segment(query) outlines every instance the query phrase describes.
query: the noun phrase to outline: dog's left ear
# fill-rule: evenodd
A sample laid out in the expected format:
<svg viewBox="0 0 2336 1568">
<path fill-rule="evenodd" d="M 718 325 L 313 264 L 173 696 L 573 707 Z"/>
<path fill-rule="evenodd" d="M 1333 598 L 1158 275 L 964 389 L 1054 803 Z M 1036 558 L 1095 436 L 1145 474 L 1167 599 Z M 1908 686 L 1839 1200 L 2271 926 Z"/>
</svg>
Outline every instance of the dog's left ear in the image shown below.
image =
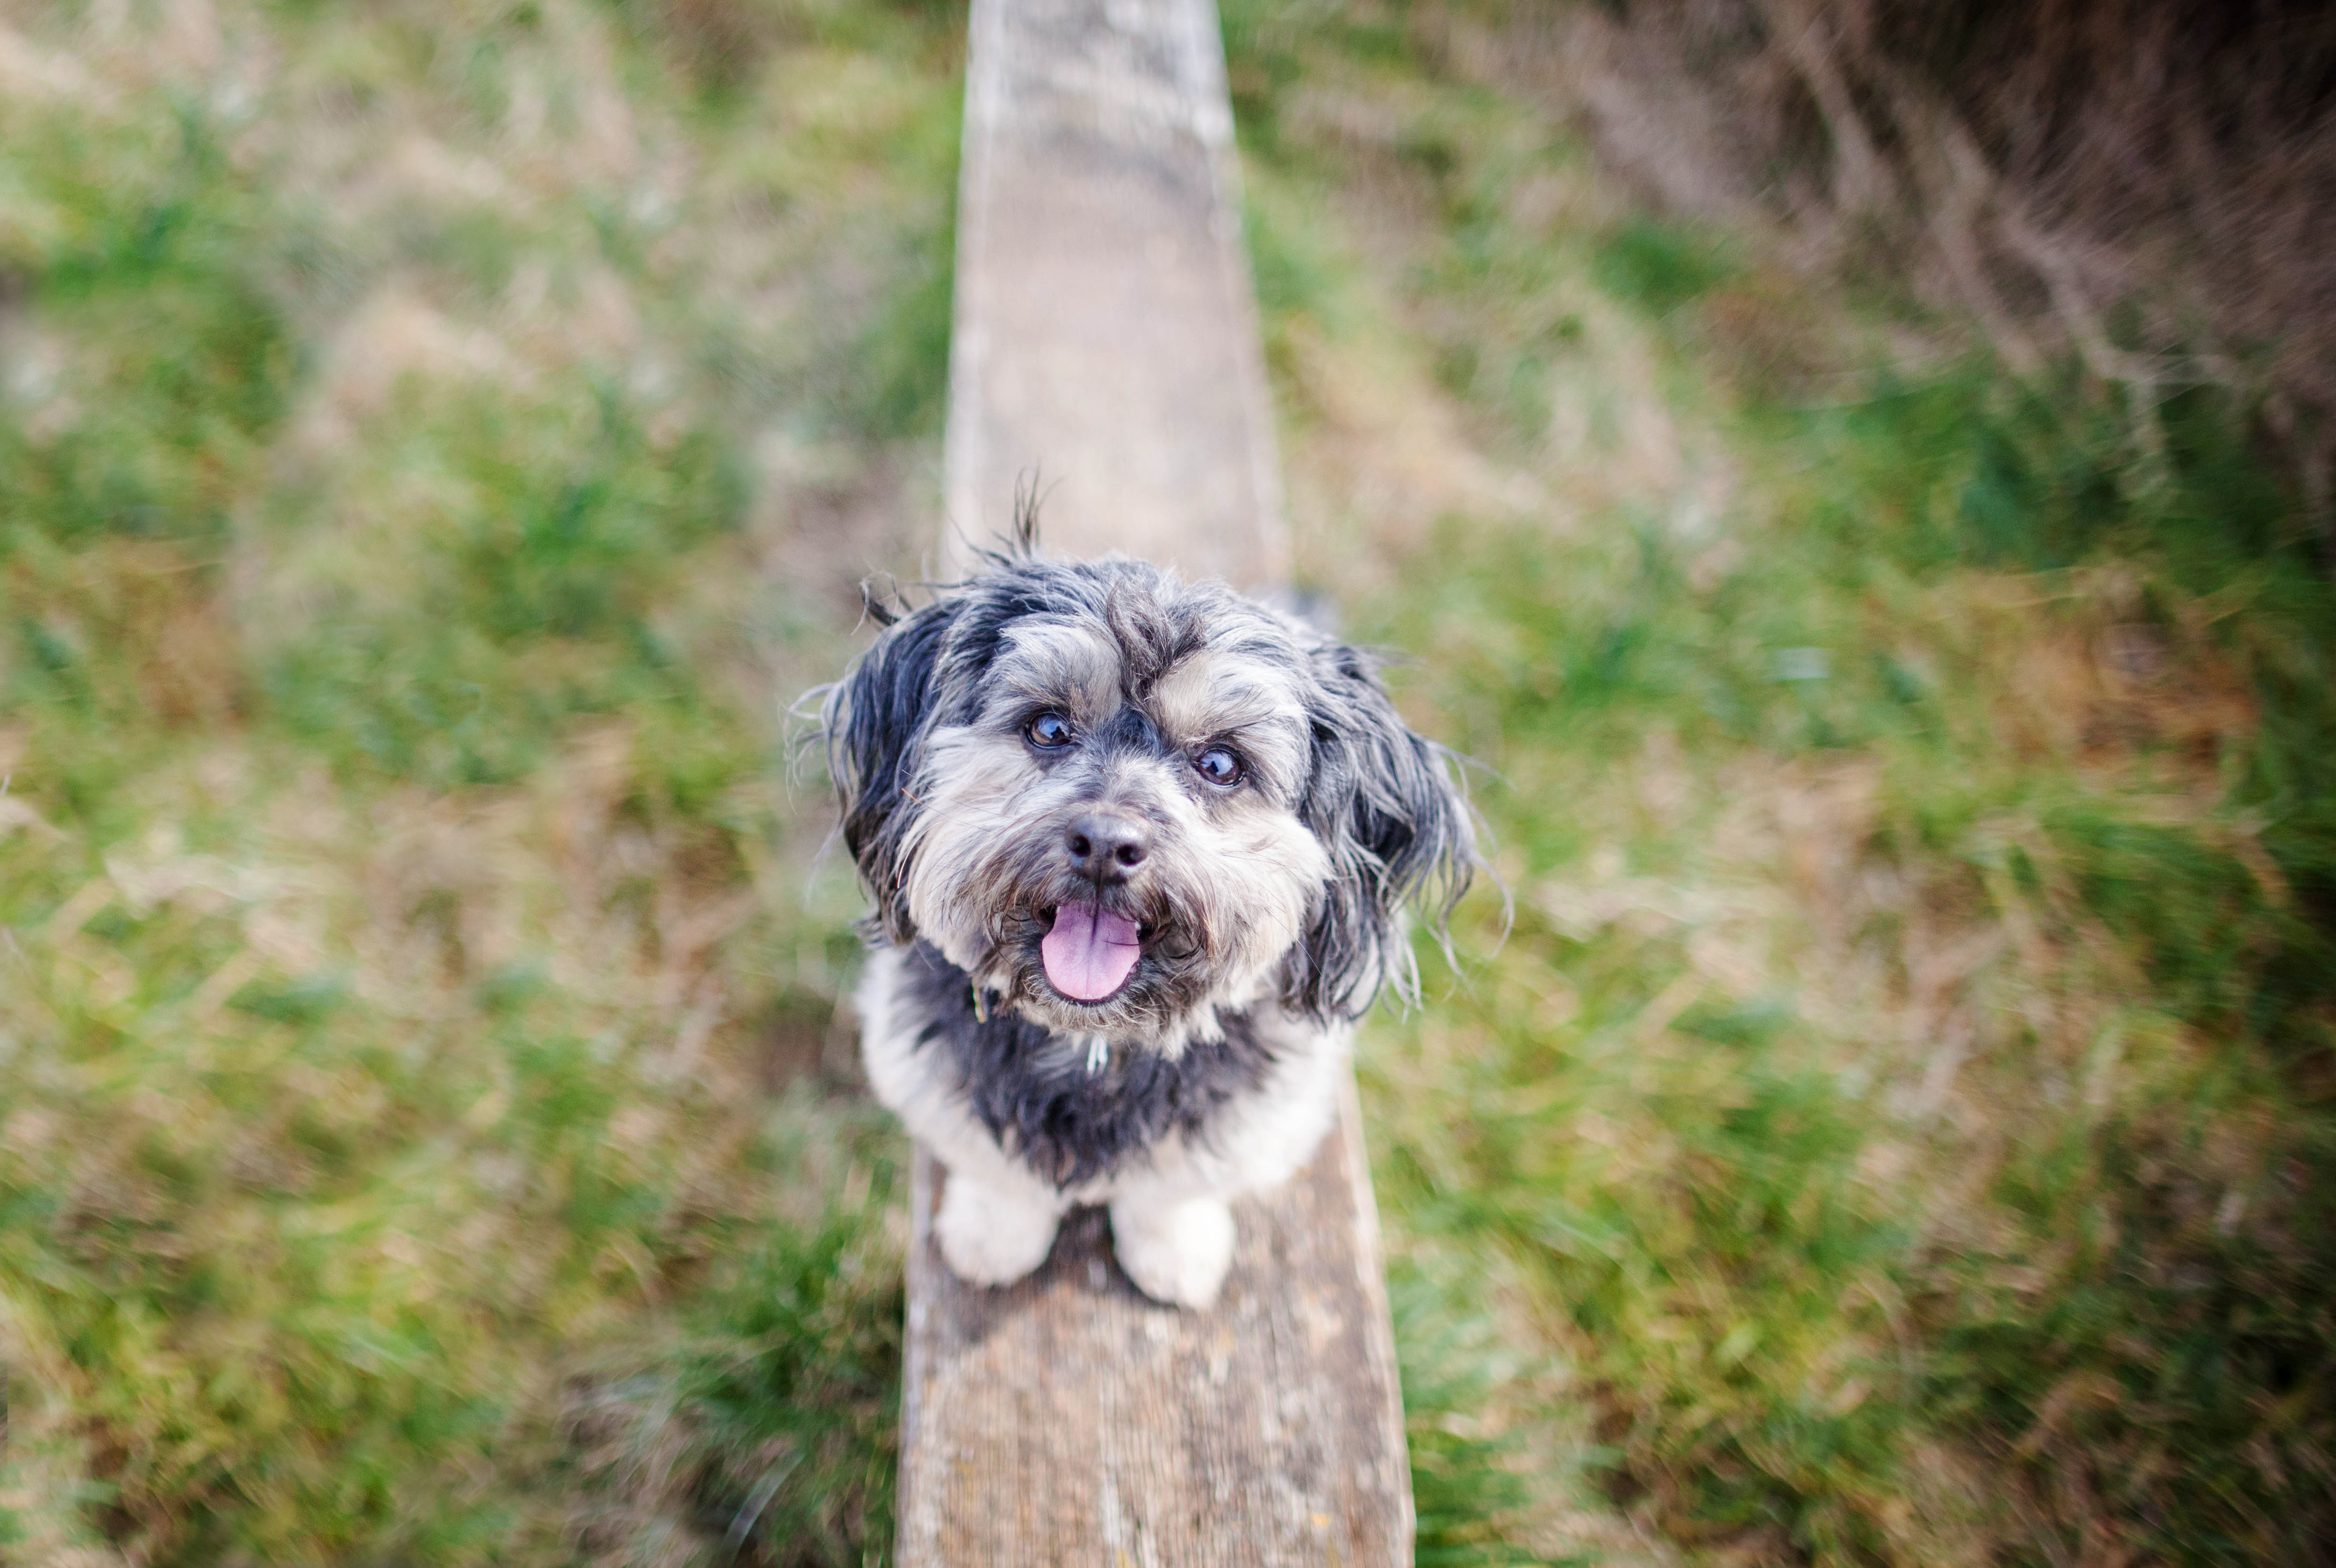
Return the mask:
<svg viewBox="0 0 2336 1568">
<path fill-rule="evenodd" d="M 1456 776 L 1456 758 L 1408 730 L 1389 699 L 1368 654 L 1350 647 L 1331 644 L 1316 651 L 1312 663 L 1317 690 L 1309 703 L 1312 733 L 1311 770 L 1299 816 L 1329 853 L 1333 873 L 1321 908 L 1284 968 L 1284 1002 L 1315 1017 L 1358 1017 L 1386 985 L 1408 1000 L 1417 996 L 1417 970 L 1400 923 L 1403 905 L 1416 901 L 1439 929 L 1480 866 L 1471 810 Z"/>
<path fill-rule="evenodd" d="M 842 813 L 842 835 L 876 905 L 872 923 L 891 943 L 907 944 L 916 935 L 906 906 L 903 845 L 913 813 L 913 799 L 906 792 L 918 767 L 918 745 L 926 730 L 943 650 L 959 600 L 948 596 L 895 620 L 823 699 L 820 726 Z"/>
</svg>

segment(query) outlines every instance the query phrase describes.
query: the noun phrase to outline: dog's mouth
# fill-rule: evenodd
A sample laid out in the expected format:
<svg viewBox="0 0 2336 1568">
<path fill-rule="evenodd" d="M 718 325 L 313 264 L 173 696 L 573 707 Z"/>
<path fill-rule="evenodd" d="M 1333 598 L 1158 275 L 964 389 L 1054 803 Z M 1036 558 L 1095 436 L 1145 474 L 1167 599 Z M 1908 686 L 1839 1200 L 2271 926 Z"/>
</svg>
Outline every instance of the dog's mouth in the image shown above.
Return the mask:
<svg viewBox="0 0 2336 1568">
<path fill-rule="evenodd" d="M 1109 1002 L 1127 986 L 1143 954 L 1144 931 L 1134 919 L 1090 901 L 1074 899 L 1059 904 L 1053 913 L 1051 927 L 1039 944 L 1040 962 L 1049 984 L 1066 999 L 1092 1007 Z"/>
</svg>

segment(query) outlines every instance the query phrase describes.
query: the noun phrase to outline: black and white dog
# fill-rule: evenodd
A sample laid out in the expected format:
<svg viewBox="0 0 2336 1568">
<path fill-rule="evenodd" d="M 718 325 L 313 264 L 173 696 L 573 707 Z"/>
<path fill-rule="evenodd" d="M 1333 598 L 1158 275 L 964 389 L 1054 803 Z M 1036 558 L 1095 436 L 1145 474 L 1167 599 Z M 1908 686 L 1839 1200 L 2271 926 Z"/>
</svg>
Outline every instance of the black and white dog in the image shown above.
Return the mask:
<svg viewBox="0 0 2336 1568">
<path fill-rule="evenodd" d="M 849 848 L 875 902 L 873 955 L 859 995 L 866 1065 L 874 1090 L 949 1171 L 935 1231 L 945 1259 L 967 1281 L 1004 1284 L 1043 1263 L 1063 1213 L 1077 1204 L 1108 1204 L 1118 1260 L 1153 1299 L 1201 1308 L 1216 1299 L 1234 1247 L 1229 1198 L 1276 1186 L 1304 1164 L 1331 1123 L 1356 1021 L 1380 990 L 1416 991 L 1401 906 L 1417 896 L 1441 919 L 1478 866 L 1469 811 L 1445 752 L 1406 729 L 1365 654 L 1226 587 L 1123 558 L 1063 565 L 1037 557 L 1025 523 L 1021 542 L 915 611 L 878 611 L 886 630 L 822 700 L 822 729 Z"/>
</svg>

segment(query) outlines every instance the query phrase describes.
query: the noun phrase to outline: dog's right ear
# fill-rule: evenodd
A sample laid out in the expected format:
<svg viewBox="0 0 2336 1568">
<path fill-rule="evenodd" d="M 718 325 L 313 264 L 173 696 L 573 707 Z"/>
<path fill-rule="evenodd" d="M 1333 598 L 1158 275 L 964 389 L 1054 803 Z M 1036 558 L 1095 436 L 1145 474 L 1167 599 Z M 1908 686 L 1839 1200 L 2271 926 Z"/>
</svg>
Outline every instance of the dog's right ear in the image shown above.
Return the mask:
<svg viewBox="0 0 2336 1568">
<path fill-rule="evenodd" d="M 915 776 L 942 653 L 958 604 L 945 598 L 891 621 L 879 639 L 827 693 L 821 710 L 821 731 L 842 813 L 842 836 L 876 905 L 871 924 L 895 944 L 911 942 L 916 934 L 906 907 L 902 848 L 915 808 L 908 789 Z"/>
</svg>

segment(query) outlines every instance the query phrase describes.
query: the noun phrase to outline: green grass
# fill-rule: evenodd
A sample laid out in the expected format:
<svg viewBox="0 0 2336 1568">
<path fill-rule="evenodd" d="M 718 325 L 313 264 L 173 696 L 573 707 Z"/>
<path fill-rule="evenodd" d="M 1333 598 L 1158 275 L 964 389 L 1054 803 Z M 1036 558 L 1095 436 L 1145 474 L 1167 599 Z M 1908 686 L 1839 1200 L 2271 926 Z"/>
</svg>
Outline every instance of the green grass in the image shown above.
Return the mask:
<svg viewBox="0 0 2336 1568">
<path fill-rule="evenodd" d="M 225 6 L 219 31 L 31 11 L 0 103 L 0 1555 L 29 1563 L 877 1563 L 888 1554 L 900 1320 L 901 1143 L 838 1071 L 856 905 L 813 789 L 788 792 L 776 710 L 851 647 L 859 574 L 911 559 L 936 502 L 962 17 L 920 5 Z M 1474 754 L 1514 924 L 1485 896 L 1460 913 L 1461 973 L 1422 1011 L 1370 1028 L 1361 1070 L 1406 1386 L 1423 1563 L 2319 1561 L 2331 1528 L 2336 790 L 2330 588 L 2230 406 L 2185 395 L 2137 441 L 2132 411 L 2076 376 L 2029 386 L 1954 352 L 1886 353 L 1922 322 L 1866 320 L 1765 258 L 1764 237 L 1680 227 L 1615 188 L 1549 99 L 1503 77 L 1494 15 L 1241 4 L 1224 18 L 1301 568 L 1361 636 L 1412 651 L 1401 694 L 1420 724 Z"/>
<path fill-rule="evenodd" d="M 1593 1495 L 1690 1562 L 2320 1561 L 2336 1447 L 2336 1363 L 2328 1351 L 2336 959 L 2330 590 L 2297 508 L 2246 446 L 2246 410 L 2196 393 L 2159 408 L 2150 445 L 2116 395 L 2068 375 L 2035 386 L 1950 353 L 1895 369 L 1743 237 L 1660 222 L 1602 183 L 1559 121 L 1453 59 L 1499 60 L 1497 19 L 1414 15 L 1408 52 L 1267 5 L 1235 11 L 1236 76 L 1251 94 L 1270 334 L 1307 350 L 1278 358 L 1316 570 L 1357 583 L 1365 634 L 1419 651 L 1406 700 L 1490 769 L 1479 792 L 1518 913 L 1475 903 L 1458 982 L 1365 1052 L 1365 1094 L 1393 1245 L 1464 1258 L 1502 1285 L 1512 1348 L 1536 1341 L 1559 1370 L 1505 1413 L 1561 1428 L 1530 1455 L 1482 1455 L 1487 1503 L 1537 1550 L 1634 1558 L 1643 1546 L 1584 1515 Z M 1399 503 L 1308 478 L 1435 418 L 1442 391 L 1460 450 L 1371 474 Z M 1412 396 L 1389 416 L 1347 395 L 1348 377 L 1406 365 Z M 1344 256 L 1301 193 L 1338 169 Z M 1359 537 L 1401 560 L 1380 576 L 1350 566 Z M 1814 382 L 1805 357 L 1831 342 L 1851 356 Z M 1815 320 L 1798 364 L 1765 351 Z M 1472 458 L 1531 483 L 1485 486 Z"/>
<path fill-rule="evenodd" d="M 24 1562 L 873 1561 L 887 1542 L 900 1311 L 893 1134 L 821 1078 L 825 1023 L 853 963 L 852 895 L 784 782 L 776 700 L 832 673 L 855 567 L 813 537 L 821 507 L 880 505 L 897 442 L 928 438 L 939 379 L 927 317 L 954 155 L 956 24 L 879 10 L 762 39 L 753 72 L 849 73 L 860 97 L 724 99 L 691 76 L 680 41 L 590 8 L 514 7 L 463 15 L 230 10 L 209 40 L 34 16 L 26 47 L 105 91 L 9 93 L 1 160 L 11 399 L 0 427 L 1 919 L 0 1359 L 9 1380 L 0 1535 Z M 770 159 L 770 113 L 788 116 L 799 163 Z"/>
</svg>

